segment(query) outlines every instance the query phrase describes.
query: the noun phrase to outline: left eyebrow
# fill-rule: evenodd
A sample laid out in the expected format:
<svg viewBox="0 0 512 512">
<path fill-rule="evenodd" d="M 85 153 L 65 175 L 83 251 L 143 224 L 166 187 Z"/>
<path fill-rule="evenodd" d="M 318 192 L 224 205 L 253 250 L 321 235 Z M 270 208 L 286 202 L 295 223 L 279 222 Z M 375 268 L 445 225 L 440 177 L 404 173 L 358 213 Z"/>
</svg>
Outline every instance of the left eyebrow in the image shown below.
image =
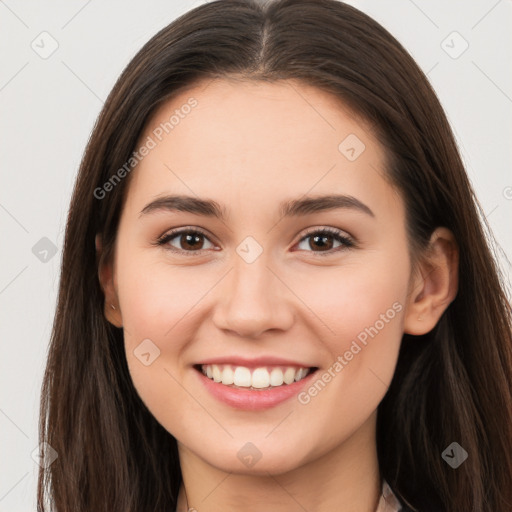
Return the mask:
<svg viewBox="0 0 512 512">
<path fill-rule="evenodd" d="M 351 209 L 358 210 L 375 218 L 375 215 L 369 207 L 353 196 L 347 195 L 327 195 L 325 196 L 307 197 L 283 202 L 280 206 L 280 213 L 282 217 L 306 215 L 323 211 L 338 209 Z"/>
<path fill-rule="evenodd" d="M 328 195 L 324 196 L 308 197 L 284 201 L 278 206 L 281 217 L 302 216 L 319 212 L 343 208 L 357 210 L 375 218 L 375 215 L 369 207 L 353 196 L 345 195 Z M 225 221 L 227 217 L 227 210 L 214 200 L 197 198 L 197 197 L 181 195 L 168 195 L 156 199 L 146 205 L 140 212 L 139 217 L 157 211 L 180 211 L 208 217 L 214 217 L 219 219 Z"/>
</svg>

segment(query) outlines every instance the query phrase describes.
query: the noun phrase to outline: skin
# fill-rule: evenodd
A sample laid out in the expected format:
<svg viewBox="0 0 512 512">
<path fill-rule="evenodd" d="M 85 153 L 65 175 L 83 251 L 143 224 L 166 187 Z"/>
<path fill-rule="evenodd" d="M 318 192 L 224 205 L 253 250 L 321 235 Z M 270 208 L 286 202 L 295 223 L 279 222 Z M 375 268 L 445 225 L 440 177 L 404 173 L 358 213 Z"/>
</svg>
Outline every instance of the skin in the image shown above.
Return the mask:
<svg viewBox="0 0 512 512">
<path fill-rule="evenodd" d="M 131 175 L 113 259 L 100 265 L 99 276 L 105 295 L 105 315 L 111 323 L 124 329 L 126 356 L 135 387 L 154 417 L 177 439 L 185 489 L 180 490 L 178 510 L 194 507 L 198 512 L 306 510 L 316 512 L 337 510 L 374 512 L 382 486 L 376 451 L 376 411 L 393 377 L 403 332 L 420 335 L 432 329 L 457 292 L 458 251 L 452 233 L 441 227 L 432 234 L 431 251 L 414 273 L 409 258 L 403 199 L 384 177 L 385 153 L 368 126 L 328 93 L 295 81 L 267 83 L 225 79 L 199 83 L 161 106 L 148 124 L 140 143 L 192 96 L 199 104 L 143 159 Z M 397 302 L 403 307 L 307 405 L 294 398 L 265 411 L 239 411 L 218 401 L 203 388 L 192 365 L 211 356 L 234 354 L 244 356 L 274 355 L 307 362 L 325 372 L 367 326 L 371 326 Z M 351 195 L 370 207 L 374 216 L 349 208 L 314 213 L 299 217 L 281 218 L 277 207 L 282 200 L 334 193 Z M 228 210 L 227 222 L 186 212 L 160 211 L 138 216 L 145 205 L 159 196 L 174 193 L 213 199 Z M 328 256 L 305 232 L 308 228 L 336 227 L 355 241 L 357 246 L 343 249 L 333 237 L 326 240 L 333 248 Z M 204 228 L 208 235 L 196 242 L 196 254 L 179 235 L 166 247 L 183 250 L 181 254 L 153 244 L 161 235 L 176 227 Z M 338 149 L 339 143 L 353 133 L 367 146 L 357 159 L 350 162 Z M 132 352 L 148 337 L 160 349 L 160 356 L 147 367 Z M 235 250 L 248 235 L 254 238 L 264 251 L 249 265 Z M 253 443 L 263 455 L 253 467 L 246 467 L 236 455 L 247 442 Z M 97 250 L 101 254 L 101 235 L 96 236 Z"/>
</svg>

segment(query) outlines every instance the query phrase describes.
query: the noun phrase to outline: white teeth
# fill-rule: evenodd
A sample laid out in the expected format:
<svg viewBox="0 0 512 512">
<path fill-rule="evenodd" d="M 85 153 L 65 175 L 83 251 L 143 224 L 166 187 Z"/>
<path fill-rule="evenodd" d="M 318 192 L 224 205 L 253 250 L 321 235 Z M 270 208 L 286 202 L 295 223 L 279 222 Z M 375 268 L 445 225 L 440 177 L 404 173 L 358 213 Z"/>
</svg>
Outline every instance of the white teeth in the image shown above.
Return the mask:
<svg viewBox="0 0 512 512">
<path fill-rule="evenodd" d="M 252 387 L 260 389 L 261 388 L 265 388 L 269 387 L 270 383 L 270 377 L 269 373 L 266 368 L 258 368 L 253 371 L 252 376 Z"/>
<path fill-rule="evenodd" d="M 270 377 L 270 385 L 275 387 L 278 386 L 282 385 L 284 381 L 283 377 L 283 373 L 281 369 L 275 368 L 271 370 Z"/>
<path fill-rule="evenodd" d="M 221 382 L 222 379 L 221 372 L 218 366 L 217 365 L 213 365 L 212 368 L 213 380 L 216 382 Z"/>
<path fill-rule="evenodd" d="M 305 370 L 302 368 L 301 368 L 296 372 L 294 380 L 297 381 L 301 380 L 305 375 L 306 370 Z"/>
<path fill-rule="evenodd" d="M 251 387 L 251 373 L 249 369 L 244 367 L 236 367 L 234 374 L 234 385 L 242 387 Z"/>
<path fill-rule="evenodd" d="M 225 385 L 257 389 L 263 389 L 271 387 L 277 387 L 284 384 L 288 385 L 303 379 L 309 372 L 309 368 L 283 367 L 259 367 L 252 370 L 244 366 L 218 365 L 201 365 L 202 373 L 215 382 L 221 383 Z"/>
<path fill-rule="evenodd" d="M 234 373 L 231 367 L 227 365 L 225 365 L 223 370 L 222 373 L 222 383 L 226 385 L 230 385 L 234 383 Z"/>
<path fill-rule="evenodd" d="M 283 377 L 284 383 L 289 384 L 290 384 L 293 382 L 294 382 L 295 373 L 296 373 L 294 368 L 288 367 L 284 373 Z"/>
</svg>

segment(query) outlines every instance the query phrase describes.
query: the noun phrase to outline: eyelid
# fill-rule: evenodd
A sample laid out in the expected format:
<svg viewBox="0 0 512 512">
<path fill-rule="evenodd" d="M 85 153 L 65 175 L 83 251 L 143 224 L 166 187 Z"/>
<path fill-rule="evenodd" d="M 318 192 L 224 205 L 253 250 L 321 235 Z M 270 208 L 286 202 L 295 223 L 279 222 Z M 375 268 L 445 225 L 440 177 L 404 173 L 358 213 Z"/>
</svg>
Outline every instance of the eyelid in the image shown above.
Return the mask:
<svg viewBox="0 0 512 512">
<path fill-rule="evenodd" d="M 315 233 L 324 233 L 326 232 L 332 235 L 336 235 L 349 240 L 355 243 L 354 238 L 345 231 L 341 229 L 328 226 L 315 226 L 317 227 L 307 228 L 305 232 L 299 240 L 301 241 L 308 236 Z"/>
<path fill-rule="evenodd" d="M 157 239 L 161 240 L 165 238 L 170 235 L 175 235 L 175 236 L 184 232 L 197 232 L 202 234 L 207 237 L 211 236 L 207 231 L 202 228 L 194 226 L 189 226 L 184 226 L 173 228 L 166 231 Z"/>
</svg>

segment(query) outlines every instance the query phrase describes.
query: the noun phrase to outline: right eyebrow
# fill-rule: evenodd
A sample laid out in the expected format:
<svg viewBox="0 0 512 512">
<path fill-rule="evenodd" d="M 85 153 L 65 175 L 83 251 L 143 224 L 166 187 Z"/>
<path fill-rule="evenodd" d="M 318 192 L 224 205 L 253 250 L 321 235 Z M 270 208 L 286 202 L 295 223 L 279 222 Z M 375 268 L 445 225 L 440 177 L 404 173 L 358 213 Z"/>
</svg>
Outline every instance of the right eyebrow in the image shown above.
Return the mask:
<svg viewBox="0 0 512 512">
<path fill-rule="evenodd" d="M 225 209 L 221 208 L 219 204 L 215 201 L 207 199 L 202 199 L 190 196 L 180 195 L 167 195 L 154 200 L 145 206 L 140 212 L 139 217 L 157 211 L 178 211 L 187 212 L 203 216 L 215 217 L 225 221 L 227 216 Z"/>
</svg>

